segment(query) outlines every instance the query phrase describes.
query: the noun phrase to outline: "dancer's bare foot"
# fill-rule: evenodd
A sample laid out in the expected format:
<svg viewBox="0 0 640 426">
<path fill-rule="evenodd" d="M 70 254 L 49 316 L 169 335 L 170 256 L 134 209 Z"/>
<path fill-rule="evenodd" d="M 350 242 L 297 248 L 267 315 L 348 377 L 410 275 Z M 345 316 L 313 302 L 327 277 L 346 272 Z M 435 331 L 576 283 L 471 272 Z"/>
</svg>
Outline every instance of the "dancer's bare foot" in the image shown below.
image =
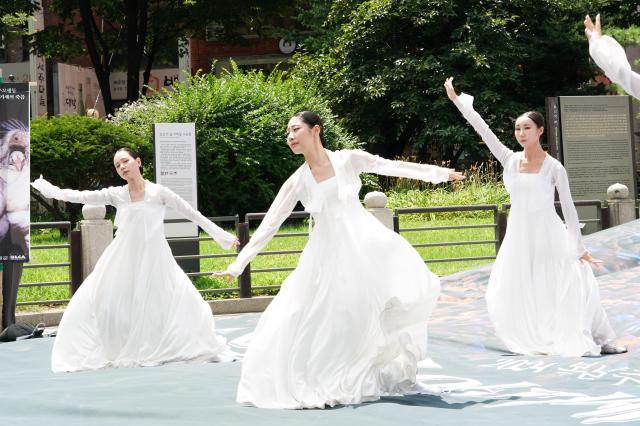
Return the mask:
<svg viewBox="0 0 640 426">
<path fill-rule="evenodd" d="M 607 343 L 601 346 L 601 354 L 604 355 L 612 355 L 625 353 L 628 351 L 626 346 L 619 346 L 612 344 Z"/>
</svg>

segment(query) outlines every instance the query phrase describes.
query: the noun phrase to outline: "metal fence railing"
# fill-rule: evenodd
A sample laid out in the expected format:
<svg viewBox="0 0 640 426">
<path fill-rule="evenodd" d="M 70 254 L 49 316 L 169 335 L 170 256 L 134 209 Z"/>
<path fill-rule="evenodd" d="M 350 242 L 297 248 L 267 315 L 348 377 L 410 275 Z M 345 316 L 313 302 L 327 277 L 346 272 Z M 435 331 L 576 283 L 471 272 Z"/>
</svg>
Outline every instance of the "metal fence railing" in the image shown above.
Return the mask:
<svg viewBox="0 0 640 426">
<path fill-rule="evenodd" d="M 406 235 L 413 233 L 431 233 L 436 231 L 480 229 L 491 229 L 490 237 L 476 240 L 466 239 L 444 241 L 428 238 L 424 241 L 415 241 L 411 244 L 417 249 L 435 249 L 456 246 L 472 246 L 489 245 L 493 248 L 490 255 L 434 258 L 424 258 L 426 264 L 472 261 L 489 261 L 494 259 L 504 238 L 510 205 L 505 203 L 500 210 L 496 205 L 447 206 L 411 208 L 400 208 L 395 210 L 394 221 L 394 232 Z M 65 229 L 69 238 L 66 242 L 58 244 L 32 245 L 30 250 L 56 249 L 68 251 L 68 261 L 53 263 L 26 263 L 23 268 L 69 268 L 69 279 L 65 280 L 21 283 L 20 288 L 51 286 L 70 286 L 70 295 L 74 293 L 82 281 L 81 236 L 79 231 L 73 231 L 69 222 L 32 223 L 32 229 Z M 279 266 L 255 268 L 249 264 L 237 280 L 237 285 L 223 288 L 211 288 L 198 290 L 203 294 L 236 293 L 242 298 L 251 298 L 254 290 L 277 290 L 281 285 L 253 285 L 253 275 L 292 271 L 295 268 L 288 266 Z M 488 223 L 457 224 L 448 224 L 436 226 L 419 226 L 401 227 L 401 220 L 408 215 L 465 214 L 486 214 Z M 233 225 L 240 241 L 239 252 L 251 239 L 250 228 L 265 217 L 266 213 L 247 213 L 241 222 L 238 215 L 209 218 L 220 225 Z M 594 207 L 596 216 L 580 222 L 596 224 L 598 230 L 605 229 L 609 226 L 605 207 L 599 200 L 575 201 L 576 207 Z M 198 249 L 198 254 L 179 254 L 174 256 L 178 263 L 195 259 L 200 266 L 202 259 L 236 258 L 238 253 L 201 253 Z M 17 305 L 47 305 L 67 303 L 69 299 L 64 298 L 52 300 L 19 301 Z M 294 255 L 302 253 L 301 249 L 293 250 L 267 250 L 260 252 L 258 256 Z M 167 238 L 170 244 L 185 242 L 200 242 L 213 240 L 209 237 L 195 237 Z M 275 238 L 308 237 L 308 232 L 284 232 L 275 234 Z M 296 211 L 291 214 L 287 220 L 302 220 L 310 218 L 308 213 Z M 210 275 L 213 271 L 200 271 L 198 266 L 198 271 L 188 271 L 187 275 L 193 278 Z M 186 222 L 182 219 L 165 221 L 169 223 Z M 561 211 L 557 202 L 556 207 L 561 216 Z"/>
<path fill-rule="evenodd" d="M 257 290 L 278 289 L 281 285 L 252 286 L 252 274 L 268 273 L 284 271 L 291 271 L 295 268 L 289 267 L 280 267 L 272 268 L 252 269 L 250 263 L 238 278 L 238 284 L 240 291 L 240 297 L 246 298 L 251 297 L 254 289 Z M 245 215 L 245 222 L 240 223 L 238 229 L 238 237 L 240 241 L 239 251 L 249 242 L 250 236 L 249 230 L 251 223 L 264 218 L 267 213 L 249 213 Z M 286 254 L 297 254 L 302 253 L 302 250 L 289 250 L 273 251 L 262 251 L 257 256 L 270 256 Z M 308 236 L 308 232 L 294 232 L 292 233 L 280 233 L 275 235 L 274 238 L 286 238 Z M 297 211 L 295 211 L 286 219 L 305 219 L 309 218 L 309 213 Z"/>
<path fill-rule="evenodd" d="M 231 258 L 235 258 L 238 253 L 201 253 L 198 248 L 198 254 L 182 255 L 174 255 L 174 257 L 179 264 L 183 261 L 196 260 L 201 264 L 200 260 L 208 259 Z M 233 223 L 233 227 L 237 230 L 239 223 L 239 215 L 231 215 L 227 216 L 209 217 L 208 219 L 220 226 Z M 210 236 L 202 237 L 198 236 L 196 237 L 172 237 L 166 238 L 170 245 L 183 242 L 195 242 L 214 241 Z M 229 293 L 239 292 L 239 288 L 237 287 L 201 289 L 198 291 L 202 294 Z M 191 278 L 211 275 L 212 271 L 200 271 L 198 266 L 198 272 L 185 272 Z M 185 219 L 167 219 L 164 223 L 190 223 Z"/>
<path fill-rule="evenodd" d="M 81 267 L 81 262 L 76 262 L 74 266 L 73 257 L 76 251 L 72 249 L 71 232 L 71 222 L 40 222 L 31 224 L 31 230 L 57 229 L 66 231 L 67 237 L 67 241 L 59 244 L 51 244 L 31 245 L 29 250 L 33 251 L 46 250 L 63 250 L 67 251 L 67 260 L 63 262 L 47 263 L 35 263 L 29 262 L 24 264 L 23 268 L 27 270 L 37 268 L 46 268 L 50 269 L 63 268 L 69 268 L 69 276 L 68 280 L 33 282 L 20 283 L 19 288 L 54 286 L 70 286 L 70 294 L 73 290 L 73 272 L 74 267 Z M 65 298 L 64 299 L 40 300 L 17 302 L 18 306 L 23 305 L 62 304 L 66 303 L 71 299 Z"/>
<path fill-rule="evenodd" d="M 482 260 L 490 260 L 495 258 L 501 241 L 500 236 L 500 217 L 497 205 L 470 205 L 466 206 L 446 206 L 415 208 L 399 208 L 395 210 L 394 221 L 394 230 L 399 233 L 422 232 L 430 232 L 448 230 L 484 229 L 491 228 L 495 231 L 493 232 L 494 238 L 487 240 L 469 240 L 438 242 L 431 241 L 412 244 L 414 248 L 441 247 L 479 245 L 491 245 L 495 246 L 495 251 L 493 255 L 489 256 L 479 256 L 446 258 L 424 259 L 426 264 L 435 263 L 443 263 Z M 493 223 L 487 224 L 444 225 L 440 226 L 417 227 L 405 228 L 400 227 L 400 220 L 403 215 L 446 213 L 459 213 L 461 212 L 488 212 L 492 217 Z"/>
</svg>

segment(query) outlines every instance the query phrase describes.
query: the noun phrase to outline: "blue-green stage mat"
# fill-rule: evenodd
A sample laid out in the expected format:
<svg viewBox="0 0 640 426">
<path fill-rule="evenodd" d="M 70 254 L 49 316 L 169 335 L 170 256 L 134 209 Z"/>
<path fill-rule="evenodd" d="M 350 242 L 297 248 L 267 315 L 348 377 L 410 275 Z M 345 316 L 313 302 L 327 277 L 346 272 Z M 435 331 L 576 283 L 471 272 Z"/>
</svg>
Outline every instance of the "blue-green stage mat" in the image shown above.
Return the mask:
<svg viewBox="0 0 640 426">
<path fill-rule="evenodd" d="M 422 363 L 418 374 L 424 394 L 386 397 L 377 402 L 322 410 L 285 411 L 250 408 L 237 405 L 234 400 L 241 362 L 194 365 L 177 364 L 146 368 L 114 369 L 55 375 L 48 369 L 53 338 L 47 338 L 0 344 L 0 425 L 126 425 L 380 425 L 569 425 L 626 422 L 640 425 L 640 220 L 631 223 L 585 237 L 586 244 L 596 257 L 605 260 L 605 266 L 597 271 L 603 303 L 621 344 L 629 345 L 629 354 L 596 358 L 570 358 L 510 355 L 493 335 L 486 310 L 484 296 L 490 265 L 443 278 L 442 294 L 429 326 L 431 360 Z M 259 314 L 217 317 L 217 326 L 236 352 L 243 353 Z"/>
</svg>

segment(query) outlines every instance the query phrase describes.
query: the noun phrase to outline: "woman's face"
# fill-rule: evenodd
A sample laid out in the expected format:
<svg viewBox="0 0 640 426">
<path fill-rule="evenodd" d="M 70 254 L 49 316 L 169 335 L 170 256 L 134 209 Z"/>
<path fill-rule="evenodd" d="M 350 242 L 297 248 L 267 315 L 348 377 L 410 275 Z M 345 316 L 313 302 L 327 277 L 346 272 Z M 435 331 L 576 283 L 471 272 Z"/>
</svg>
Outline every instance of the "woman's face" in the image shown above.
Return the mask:
<svg viewBox="0 0 640 426">
<path fill-rule="evenodd" d="M 315 142 L 316 137 L 319 137 L 320 126 L 317 125 L 310 128 L 300 117 L 292 117 L 289 121 L 286 131 L 286 137 L 287 143 L 291 150 L 296 154 L 302 154 L 309 151 Z"/>
<path fill-rule="evenodd" d="M 128 181 L 140 175 L 140 170 L 141 162 L 140 158 L 135 159 L 126 151 L 118 151 L 114 156 L 114 165 L 117 172 L 120 177 Z"/>
<path fill-rule="evenodd" d="M 520 145 L 524 148 L 539 144 L 539 140 L 545 128 L 541 127 L 538 127 L 529 117 L 525 116 L 520 116 L 515 123 L 515 129 L 514 133 L 517 140 Z"/>
</svg>

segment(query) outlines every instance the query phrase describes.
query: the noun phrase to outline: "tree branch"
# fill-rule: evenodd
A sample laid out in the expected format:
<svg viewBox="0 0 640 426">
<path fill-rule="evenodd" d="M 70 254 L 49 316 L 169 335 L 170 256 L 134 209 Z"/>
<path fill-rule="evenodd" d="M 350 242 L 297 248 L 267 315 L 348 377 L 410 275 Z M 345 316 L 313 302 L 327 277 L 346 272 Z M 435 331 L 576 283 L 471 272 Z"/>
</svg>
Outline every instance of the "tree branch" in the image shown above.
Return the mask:
<svg viewBox="0 0 640 426">
<path fill-rule="evenodd" d="M 147 87 L 149 80 L 151 71 L 157 50 L 158 45 L 160 44 L 159 39 L 160 37 L 156 35 L 153 37 L 152 41 L 147 57 L 147 63 L 143 75 L 143 80 L 142 95 L 146 97 L 147 91 Z"/>
<path fill-rule="evenodd" d="M 96 39 L 101 48 L 103 57 L 108 57 L 110 52 L 109 48 L 102 36 L 102 34 L 95 21 L 95 18 L 91 12 L 91 25 L 93 29 Z M 106 69 L 109 65 L 108 61 L 105 65 Z"/>
<path fill-rule="evenodd" d="M 100 59 L 100 54 L 96 45 L 93 28 L 95 24 L 92 19 L 94 19 L 90 0 L 79 0 L 79 9 L 82 20 L 82 25 L 84 29 L 85 37 L 84 37 L 86 46 L 91 60 L 97 72 L 101 73 L 105 72 Z"/>
</svg>

